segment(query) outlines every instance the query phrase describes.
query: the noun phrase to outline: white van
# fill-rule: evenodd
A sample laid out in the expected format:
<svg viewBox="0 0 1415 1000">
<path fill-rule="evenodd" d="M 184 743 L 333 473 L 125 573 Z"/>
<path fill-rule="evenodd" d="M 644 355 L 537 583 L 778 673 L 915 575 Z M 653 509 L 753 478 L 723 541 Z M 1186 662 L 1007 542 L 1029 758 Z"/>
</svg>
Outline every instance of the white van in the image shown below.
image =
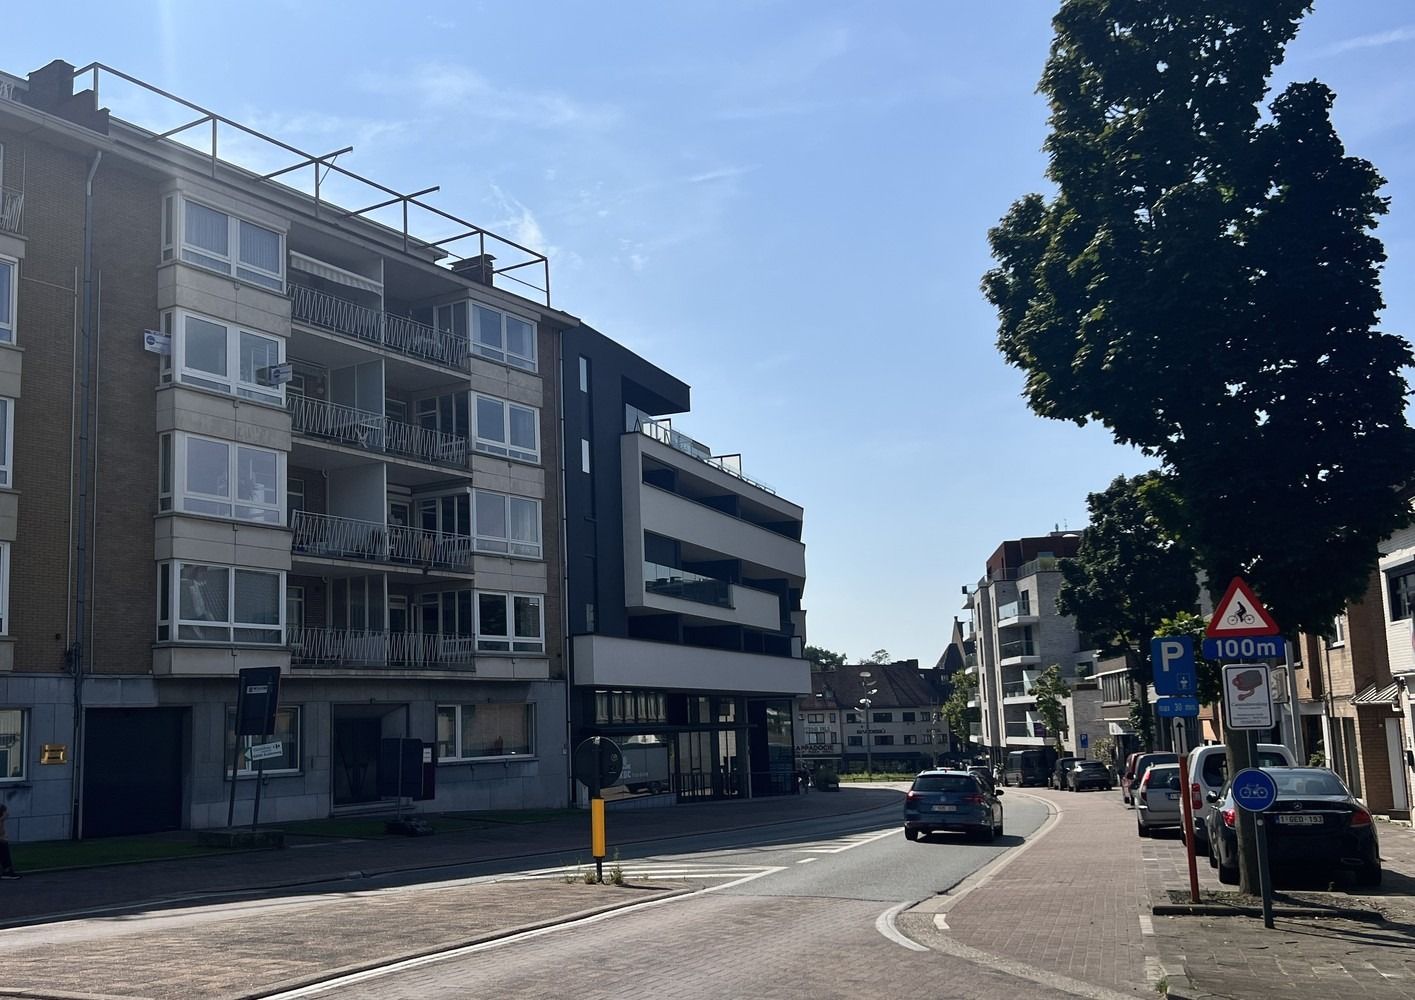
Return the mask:
<svg viewBox="0 0 1415 1000">
<path fill-rule="evenodd" d="M 1221 743 L 1194 748 L 1188 755 L 1188 769 L 1196 851 L 1201 854 L 1207 850 L 1206 818 L 1212 806 L 1207 800 L 1207 793 L 1221 791 L 1227 780 L 1226 746 Z M 1290 751 L 1284 745 L 1259 743 L 1254 767 L 1290 766 L 1294 764 Z"/>
</svg>

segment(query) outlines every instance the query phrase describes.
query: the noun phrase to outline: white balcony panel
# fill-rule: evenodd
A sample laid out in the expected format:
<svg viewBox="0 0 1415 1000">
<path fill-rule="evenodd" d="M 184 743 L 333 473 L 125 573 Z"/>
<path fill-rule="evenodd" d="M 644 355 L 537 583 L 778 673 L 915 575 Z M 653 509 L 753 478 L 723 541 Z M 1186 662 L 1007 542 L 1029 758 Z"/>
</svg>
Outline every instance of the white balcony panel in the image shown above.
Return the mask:
<svg viewBox="0 0 1415 1000">
<path fill-rule="evenodd" d="M 153 674 L 161 676 L 212 677 L 235 677 L 240 669 L 259 666 L 263 667 L 276 666 L 287 672 L 290 666 L 290 653 L 288 648 L 276 646 L 265 647 L 221 645 L 205 646 L 165 644 L 153 647 Z"/>
<path fill-rule="evenodd" d="M 626 530 L 641 538 L 644 530 L 685 542 L 798 579 L 805 578 L 805 551 L 802 543 L 668 492 L 638 482 L 632 496 L 626 497 Z"/>
<path fill-rule="evenodd" d="M 24 352 L 22 348 L 10 343 L 0 343 L 0 396 L 18 400 L 21 395 L 22 364 Z"/>
<path fill-rule="evenodd" d="M 156 561 L 178 560 L 269 570 L 291 570 L 291 532 L 282 526 L 248 523 L 174 513 L 156 517 L 154 524 L 154 557 Z"/>
<path fill-rule="evenodd" d="M 638 593 L 638 603 L 629 606 L 646 608 L 772 631 L 780 630 L 780 602 L 775 594 L 736 585 L 729 585 L 732 607 L 726 607 L 654 593 L 641 588 Z"/>
<path fill-rule="evenodd" d="M 770 492 L 710 464 L 699 460 L 642 433 L 626 433 L 621 438 L 621 457 L 625 471 L 632 470 L 637 481 L 642 465 L 642 456 L 647 454 L 660 463 L 673 467 L 688 475 L 711 485 L 725 494 L 736 494 L 777 513 L 782 521 L 801 521 L 804 515 L 803 508 Z"/>
<path fill-rule="evenodd" d="M 19 494 L 8 490 L 0 490 L 0 541 L 15 541 L 17 537 Z"/>
<path fill-rule="evenodd" d="M 801 659 L 761 655 L 597 635 L 583 635 L 574 637 L 575 684 L 590 687 L 646 687 L 671 690 L 715 690 L 767 694 L 805 694 L 811 692 L 809 663 Z"/>
</svg>

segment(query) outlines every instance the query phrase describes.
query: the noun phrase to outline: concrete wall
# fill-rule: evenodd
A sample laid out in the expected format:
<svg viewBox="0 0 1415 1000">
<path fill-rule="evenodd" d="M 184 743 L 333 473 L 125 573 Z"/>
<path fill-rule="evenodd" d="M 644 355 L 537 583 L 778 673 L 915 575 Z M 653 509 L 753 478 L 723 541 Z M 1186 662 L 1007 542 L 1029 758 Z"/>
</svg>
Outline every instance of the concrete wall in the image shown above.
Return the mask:
<svg viewBox="0 0 1415 1000">
<path fill-rule="evenodd" d="M 72 810 L 73 753 L 63 765 L 39 763 L 43 744 L 61 744 L 73 750 L 73 722 L 72 685 L 67 677 L 28 673 L 0 674 L 0 707 L 23 707 L 27 709 L 27 725 L 23 780 L 0 779 L 0 800 L 9 806 L 11 817 L 7 823 L 8 836 L 14 841 L 28 841 L 62 839 L 69 836 Z"/>
<path fill-rule="evenodd" d="M 747 693 L 807 693 L 810 689 L 809 663 L 804 660 L 603 636 L 575 636 L 576 685 L 599 687 L 642 687 L 669 690 L 733 691 Z"/>
</svg>

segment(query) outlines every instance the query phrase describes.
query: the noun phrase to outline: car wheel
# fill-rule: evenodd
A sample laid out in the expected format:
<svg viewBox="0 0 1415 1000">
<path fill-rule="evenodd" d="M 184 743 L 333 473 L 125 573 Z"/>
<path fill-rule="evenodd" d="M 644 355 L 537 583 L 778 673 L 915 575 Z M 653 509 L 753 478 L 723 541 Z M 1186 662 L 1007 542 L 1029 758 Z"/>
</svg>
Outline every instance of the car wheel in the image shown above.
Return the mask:
<svg viewBox="0 0 1415 1000">
<path fill-rule="evenodd" d="M 985 843 L 990 843 L 995 839 L 996 831 L 994 827 L 990 823 L 980 829 L 978 832 L 979 839 Z"/>
<path fill-rule="evenodd" d="M 1357 873 L 1356 878 L 1357 884 L 1361 886 L 1373 887 L 1381 885 L 1383 873 L 1381 865 L 1377 862 L 1362 867 Z"/>
<path fill-rule="evenodd" d="M 1151 834 L 1149 828 L 1141 821 L 1137 820 L 1137 833 L 1140 838 L 1149 838 Z"/>
<path fill-rule="evenodd" d="M 904 829 L 904 834 L 907 841 L 918 841 L 920 834 L 918 830 L 914 828 L 906 826 Z"/>
<path fill-rule="evenodd" d="M 1220 864 L 1217 866 L 1219 882 L 1226 885 L 1235 885 L 1239 883 L 1239 872 L 1237 866 L 1228 866 Z"/>
<path fill-rule="evenodd" d="M 1218 863 L 1213 846 L 1209 844 L 1207 854 L 1209 866 L 1212 869 L 1218 869 Z"/>
</svg>

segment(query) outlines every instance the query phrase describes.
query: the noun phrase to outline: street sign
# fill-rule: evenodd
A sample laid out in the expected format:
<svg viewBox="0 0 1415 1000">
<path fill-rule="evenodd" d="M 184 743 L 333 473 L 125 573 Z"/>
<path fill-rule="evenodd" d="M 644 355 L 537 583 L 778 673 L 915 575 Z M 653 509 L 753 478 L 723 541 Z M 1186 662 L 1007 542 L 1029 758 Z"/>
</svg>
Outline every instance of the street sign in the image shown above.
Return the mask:
<svg viewBox="0 0 1415 1000">
<path fill-rule="evenodd" d="M 1205 638 L 1202 643 L 1202 653 L 1205 658 L 1214 660 L 1245 661 L 1251 660 L 1280 659 L 1284 657 L 1284 639 L 1279 636 L 1266 636 L 1264 637 L 1247 637 Z"/>
<path fill-rule="evenodd" d="M 1151 660 L 1153 665 L 1154 687 L 1157 695 L 1193 696 L 1197 689 L 1197 674 L 1193 638 L 1189 636 L 1153 637 L 1151 644 Z"/>
<path fill-rule="evenodd" d="M 1224 664 L 1222 685 L 1226 729 L 1267 729 L 1275 725 L 1271 691 L 1269 668 L 1267 664 Z"/>
<path fill-rule="evenodd" d="M 1082 732 L 1079 736 L 1079 745 L 1082 750 L 1088 749 L 1089 743 L 1089 733 Z"/>
<path fill-rule="evenodd" d="M 1267 773 L 1257 768 L 1244 768 L 1233 777 L 1231 790 L 1237 805 L 1249 811 L 1258 812 L 1264 811 L 1273 805 L 1277 794 L 1277 788 L 1274 779 Z"/>
<path fill-rule="evenodd" d="M 1242 577 L 1234 577 L 1222 599 L 1216 604 L 1214 613 L 1207 626 L 1206 635 L 1210 637 L 1244 637 L 1277 635 L 1281 630 Z"/>
<path fill-rule="evenodd" d="M 1156 712 L 1160 717 L 1175 718 L 1184 718 L 1197 717 L 1200 707 L 1197 697 L 1191 696 L 1180 696 L 1178 697 L 1160 697 L 1156 703 Z"/>
<path fill-rule="evenodd" d="M 575 777 L 596 792 L 600 788 L 613 786 L 619 781 L 623 764 L 623 755 L 619 746 L 607 738 L 594 737 L 583 741 L 575 749 L 572 759 L 572 770 Z"/>
<path fill-rule="evenodd" d="M 246 750 L 247 759 L 252 762 L 279 757 L 283 755 L 283 743 L 279 741 L 268 742 L 270 743 L 252 745 Z"/>
<path fill-rule="evenodd" d="M 162 355 L 171 355 L 171 336 L 155 330 L 143 330 L 143 346 L 145 351 Z"/>
</svg>

